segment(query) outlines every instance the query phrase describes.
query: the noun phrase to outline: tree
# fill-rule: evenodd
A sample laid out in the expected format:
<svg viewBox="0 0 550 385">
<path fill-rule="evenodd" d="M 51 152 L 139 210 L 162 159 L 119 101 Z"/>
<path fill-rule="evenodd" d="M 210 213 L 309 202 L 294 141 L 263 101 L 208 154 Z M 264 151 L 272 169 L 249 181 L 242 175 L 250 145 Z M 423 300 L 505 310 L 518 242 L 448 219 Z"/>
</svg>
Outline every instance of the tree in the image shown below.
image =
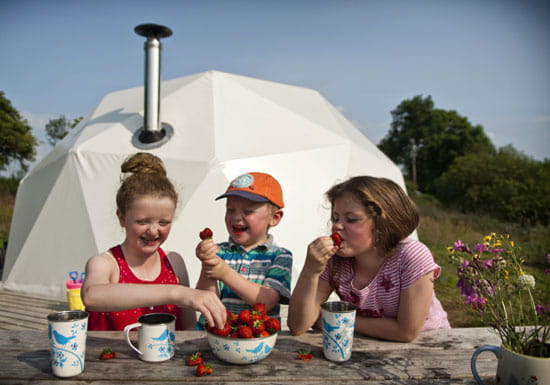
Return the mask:
<svg viewBox="0 0 550 385">
<path fill-rule="evenodd" d="M 11 104 L 10 100 L 6 99 L 4 92 L 0 90 L 0 170 L 5 170 L 12 161 L 18 161 L 21 169 L 26 171 L 29 168 L 27 162 L 35 160 L 37 140 L 32 133 L 32 129 Z"/>
<path fill-rule="evenodd" d="M 478 214 L 486 214 L 498 219 L 521 224 L 542 224 L 547 226 L 550 222 L 550 161 L 539 162 L 520 153 L 509 145 L 498 150 L 497 154 L 483 153 L 472 153 L 456 158 L 452 166 L 435 181 L 436 191 L 436 197 L 446 206 L 465 212 L 470 212 Z"/>
<path fill-rule="evenodd" d="M 449 168 L 454 159 L 465 154 L 482 150 L 493 154 L 495 149 L 489 138 L 485 134 L 481 125 L 473 126 L 466 117 L 461 116 L 455 111 L 448 111 L 440 109 L 435 109 L 431 96 L 423 97 L 419 95 L 409 100 L 405 100 L 391 112 L 393 119 L 389 132 L 380 142 L 378 146 L 382 151 L 396 163 L 404 168 L 407 176 L 411 177 L 416 167 L 416 183 L 421 192 L 434 193 L 433 181 Z"/>
<path fill-rule="evenodd" d="M 59 118 L 55 119 L 50 119 L 45 127 L 48 138 L 48 142 L 53 146 L 60 140 L 64 138 L 72 128 L 73 128 L 83 119 L 82 117 L 76 118 L 71 122 L 62 114 Z"/>
</svg>

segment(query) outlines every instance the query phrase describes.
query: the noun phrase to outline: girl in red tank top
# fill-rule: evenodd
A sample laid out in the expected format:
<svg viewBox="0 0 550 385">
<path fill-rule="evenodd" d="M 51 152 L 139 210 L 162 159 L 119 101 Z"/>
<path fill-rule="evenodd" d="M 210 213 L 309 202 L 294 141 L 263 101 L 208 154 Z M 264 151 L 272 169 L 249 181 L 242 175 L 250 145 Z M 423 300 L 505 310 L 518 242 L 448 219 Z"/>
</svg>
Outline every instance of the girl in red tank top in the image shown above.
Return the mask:
<svg viewBox="0 0 550 385">
<path fill-rule="evenodd" d="M 169 305 L 163 305 L 144 307 L 120 311 L 106 312 L 99 312 L 89 311 L 88 330 L 123 330 L 125 326 L 136 322 L 141 315 L 152 313 L 168 313 L 173 314 L 176 318 L 176 329 L 181 330 L 180 308 L 170 303 Z M 110 252 L 115 258 L 119 268 L 119 283 L 161 284 L 178 284 L 178 280 L 166 255 L 162 249 L 158 247 L 161 265 L 161 271 L 158 277 L 152 281 L 146 281 L 136 277 L 128 265 L 124 256 L 121 245 L 110 248 Z"/>
<path fill-rule="evenodd" d="M 169 235 L 178 199 L 174 186 L 168 178 L 162 161 L 156 156 L 146 153 L 137 153 L 126 160 L 121 167 L 122 173 L 129 174 L 122 182 L 116 197 L 117 209 L 116 213 L 120 224 L 125 230 L 125 240 L 119 245 L 89 259 L 86 265 L 86 279 L 82 287 L 81 293 L 83 302 L 89 312 L 89 330 L 122 330 L 126 325 L 136 322 L 140 315 L 154 312 L 170 313 L 176 316 L 176 329 L 193 329 L 196 322 L 195 311 L 200 311 L 210 323 L 222 328 L 226 320 L 226 309 L 214 292 L 189 288 L 189 281 L 185 264 L 180 255 L 174 252 L 164 252 L 160 247 Z"/>
</svg>

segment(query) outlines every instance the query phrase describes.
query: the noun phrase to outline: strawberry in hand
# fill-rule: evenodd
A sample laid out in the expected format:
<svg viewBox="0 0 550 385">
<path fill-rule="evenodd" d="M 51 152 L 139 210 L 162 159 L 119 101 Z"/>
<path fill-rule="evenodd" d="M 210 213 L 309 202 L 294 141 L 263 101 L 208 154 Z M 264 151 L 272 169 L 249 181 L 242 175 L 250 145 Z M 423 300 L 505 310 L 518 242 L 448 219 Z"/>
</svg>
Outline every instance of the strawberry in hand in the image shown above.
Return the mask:
<svg viewBox="0 0 550 385">
<path fill-rule="evenodd" d="M 340 247 L 342 243 L 343 240 L 340 234 L 336 232 L 335 232 L 333 233 L 332 233 L 331 237 L 336 247 Z"/>
<path fill-rule="evenodd" d="M 194 366 L 199 365 L 203 363 L 202 353 L 201 352 L 197 352 L 193 354 L 192 354 L 188 360 L 188 366 Z"/>
<path fill-rule="evenodd" d="M 196 375 L 199 377 L 208 375 L 212 374 L 212 368 L 210 364 L 206 364 L 202 363 L 198 365 L 196 369 Z"/>
<path fill-rule="evenodd" d="M 201 240 L 211 239 L 213 235 L 213 233 L 211 229 L 207 227 L 199 233 L 199 236 Z"/>
</svg>

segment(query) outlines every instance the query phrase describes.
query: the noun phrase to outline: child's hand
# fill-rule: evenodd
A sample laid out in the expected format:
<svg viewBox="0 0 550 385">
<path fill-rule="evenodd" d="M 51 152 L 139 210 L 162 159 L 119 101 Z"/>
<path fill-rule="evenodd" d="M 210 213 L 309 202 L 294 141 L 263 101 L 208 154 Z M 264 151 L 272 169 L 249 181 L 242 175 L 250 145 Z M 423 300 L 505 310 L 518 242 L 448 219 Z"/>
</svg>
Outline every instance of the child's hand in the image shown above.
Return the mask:
<svg viewBox="0 0 550 385">
<path fill-rule="evenodd" d="M 217 257 L 217 253 L 219 250 L 219 246 L 212 241 L 211 237 L 202 241 L 197 245 L 196 250 L 196 256 L 203 262 L 210 259 Z"/>
<path fill-rule="evenodd" d="M 308 245 L 306 260 L 305 262 L 304 269 L 308 269 L 311 273 L 318 274 L 322 273 L 328 261 L 335 253 L 338 248 L 334 243 L 330 236 L 323 236 L 318 238 Z"/>
<path fill-rule="evenodd" d="M 219 257 L 216 254 L 214 257 L 204 260 L 202 264 L 202 273 L 206 277 L 212 279 L 221 280 L 223 281 L 225 276 L 230 269 L 229 265 Z"/>
</svg>

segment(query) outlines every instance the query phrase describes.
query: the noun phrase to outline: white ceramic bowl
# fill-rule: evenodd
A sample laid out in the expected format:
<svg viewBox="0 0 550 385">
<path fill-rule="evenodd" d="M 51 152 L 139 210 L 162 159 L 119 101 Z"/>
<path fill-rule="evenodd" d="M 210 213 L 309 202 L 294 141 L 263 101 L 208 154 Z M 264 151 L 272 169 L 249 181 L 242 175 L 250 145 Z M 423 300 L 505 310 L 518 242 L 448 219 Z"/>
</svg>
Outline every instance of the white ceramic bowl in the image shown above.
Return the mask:
<svg viewBox="0 0 550 385">
<path fill-rule="evenodd" d="M 270 354 L 274 347 L 279 332 L 266 337 L 256 338 L 232 338 L 219 336 L 207 331 L 207 336 L 208 342 L 213 353 L 220 359 L 226 362 L 237 364 L 249 364 L 257 362 L 265 358 Z"/>
</svg>

